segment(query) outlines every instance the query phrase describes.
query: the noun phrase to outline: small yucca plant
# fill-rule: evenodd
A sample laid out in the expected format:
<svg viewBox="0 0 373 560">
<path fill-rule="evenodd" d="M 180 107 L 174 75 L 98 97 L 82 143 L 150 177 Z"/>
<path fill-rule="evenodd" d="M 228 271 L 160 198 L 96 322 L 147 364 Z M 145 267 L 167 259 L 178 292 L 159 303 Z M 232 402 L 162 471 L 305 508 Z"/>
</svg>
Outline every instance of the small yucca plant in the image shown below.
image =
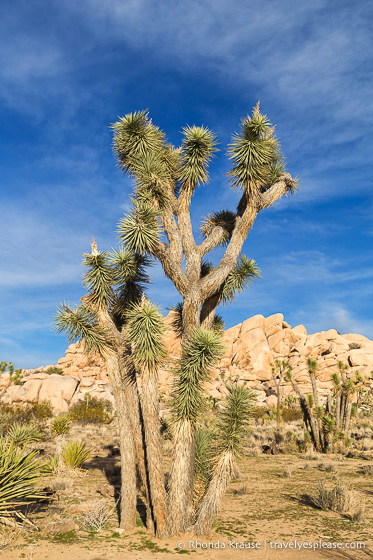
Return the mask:
<svg viewBox="0 0 373 560">
<path fill-rule="evenodd" d="M 14 423 L 9 429 L 6 433 L 6 439 L 13 443 L 17 446 L 25 446 L 30 443 L 41 441 L 42 435 L 39 431 L 35 425 L 27 425 L 20 423 Z"/>
<path fill-rule="evenodd" d="M 51 427 L 51 431 L 53 435 L 58 436 L 64 436 L 68 434 L 71 428 L 71 425 L 68 417 L 66 416 L 57 416 L 52 422 Z"/>
<path fill-rule="evenodd" d="M 89 450 L 84 442 L 74 441 L 70 441 L 62 447 L 61 453 L 62 459 L 66 466 L 73 468 L 79 468 L 88 458 L 90 454 L 90 450 Z"/>
<path fill-rule="evenodd" d="M 26 452 L 24 448 L 21 448 L 3 438 L 0 442 L 0 514 L 14 510 L 16 508 L 26 501 L 33 501 L 44 496 L 43 492 L 35 488 L 40 476 L 40 471 L 43 467 L 37 456 L 37 451 Z"/>
</svg>

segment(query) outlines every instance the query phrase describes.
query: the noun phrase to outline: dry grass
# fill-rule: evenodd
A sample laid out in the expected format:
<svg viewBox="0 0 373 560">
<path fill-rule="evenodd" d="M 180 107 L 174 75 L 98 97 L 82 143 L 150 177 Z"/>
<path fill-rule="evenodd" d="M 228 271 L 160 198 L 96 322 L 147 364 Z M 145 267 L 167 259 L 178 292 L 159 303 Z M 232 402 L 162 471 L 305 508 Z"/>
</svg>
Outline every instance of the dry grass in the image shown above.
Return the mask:
<svg viewBox="0 0 373 560">
<path fill-rule="evenodd" d="M 114 506 L 110 505 L 106 500 L 95 500 L 88 504 L 87 505 L 87 509 L 81 519 L 81 525 L 82 529 L 88 532 L 95 531 L 97 532 L 106 527 L 109 522 L 113 517 L 116 511 L 117 504 L 115 502 Z"/>
<path fill-rule="evenodd" d="M 328 487 L 323 479 L 320 479 L 316 488 L 311 494 L 306 496 L 313 505 L 322 510 L 329 510 L 344 514 L 349 514 L 351 518 L 356 521 L 361 520 L 363 517 L 365 508 L 362 502 L 362 496 L 357 494 L 354 490 L 349 489 L 343 481 L 339 479 L 336 480 L 335 484 L 330 487 Z"/>
</svg>

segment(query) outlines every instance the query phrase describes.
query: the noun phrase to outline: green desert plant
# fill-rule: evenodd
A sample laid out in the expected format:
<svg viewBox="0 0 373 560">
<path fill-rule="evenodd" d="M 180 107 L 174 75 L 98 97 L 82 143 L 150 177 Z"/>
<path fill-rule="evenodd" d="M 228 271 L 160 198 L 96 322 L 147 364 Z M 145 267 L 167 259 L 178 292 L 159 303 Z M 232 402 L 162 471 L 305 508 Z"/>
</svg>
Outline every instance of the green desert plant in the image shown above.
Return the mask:
<svg viewBox="0 0 373 560">
<path fill-rule="evenodd" d="M 79 468 L 89 457 L 91 452 L 84 442 L 74 441 L 73 440 L 66 443 L 62 446 L 61 453 L 62 460 L 63 460 L 65 465 L 72 468 Z"/>
<path fill-rule="evenodd" d="M 51 366 L 44 372 L 49 375 L 55 374 L 59 375 L 63 375 L 63 369 L 56 366 Z"/>
<path fill-rule="evenodd" d="M 138 465 L 148 504 L 147 524 L 149 529 L 154 520 L 157 534 L 160 526 L 158 497 L 164 504 L 164 478 L 151 469 L 160 465 L 158 434 L 160 423 L 155 413 L 159 408 L 156 379 L 160 356 L 156 353 L 158 338 L 152 339 L 160 324 L 159 316 L 153 324 L 151 306 L 144 302 L 137 316 L 131 316 L 131 305 L 139 305 L 143 288 L 135 284 L 132 264 L 153 256 L 160 261 L 167 277 L 172 281 L 182 297 L 182 352 L 176 368 L 170 407 L 173 437 L 173 450 L 167 498 L 169 511 L 165 533 L 176 535 L 193 524 L 193 490 L 196 430 L 206 403 L 205 389 L 213 366 L 222 355 L 221 340 L 213 328 L 217 305 L 228 303 L 259 274 L 256 264 L 242 254 L 243 244 L 259 212 L 271 206 L 282 196 L 294 192 L 297 182 L 286 172 L 278 141 L 267 117 L 261 113 L 258 104 L 251 114 L 243 119 L 238 133 L 233 136 L 229 150 L 231 187 L 241 189 L 241 197 L 235 211 L 221 211 L 208 215 L 202 226 L 202 242 L 198 244 L 194 238 L 190 212 L 191 199 L 196 189 L 208 182 L 208 164 L 216 150 L 216 136 L 204 126 L 184 127 L 181 147 L 176 148 L 167 141 L 164 133 L 153 124 L 146 111 L 129 114 L 114 124 L 114 148 L 120 167 L 136 181 L 131 208 L 119 223 L 118 234 L 124 248 L 114 254 L 100 253 L 93 243 L 91 254 L 84 257 L 86 294 L 81 300 L 81 305 L 73 310 L 63 303 L 57 315 L 57 330 L 67 332 L 70 341 L 83 341 L 87 352 L 97 350 L 105 361 L 116 404 L 120 438 L 122 471 L 121 528 L 133 529 L 136 518 L 136 460 Z M 229 417 L 219 425 L 217 431 L 222 446 L 216 458 L 217 464 L 205 495 L 211 497 L 214 488 L 221 493 L 211 502 L 201 504 L 199 527 L 211 527 L 211 516 L 216 512 L 230 475 L 233 458 L 238 454 L 238 433 L 245 423 L 246 408 L 241 393 L 232 389 L 226 400 L 227 411 L 235 403 L 245 416 L 224 432 Z M 205 257 L 218 246 L 224 247 L 224 254 L 220 263 L 214 268 Z M 154 477 L 159 477 L 159 493 L 155 492 Z M 229 441 L 233 448 L 225 448 Z"/>
<path fill-rule="evenodd" d="M 30 443 L 37 442 L 42 439 L 42 435 L 38 429 L 35 425 L 29 424 L 28 425 L 19 423 L 15 423 L 7 430 L 6 434 L 6 438 L 17 446 L 23 447 Z"/>
<path fill-rule="evenodd" d="M 36 486 L 40 477 L 40 472 L 44 465 L 40 463 L 37 451 L 28 452 L 23 448 L 17 446 L 4 438 L 0 440 L 0 516 L 7 512 L 12 512 L 26 502 L 34 501 L 45 496 L 44 492 L 37 489 Z"/>
<path fill-rule="evenodd" d="M 294 390 L 299 397 L 305 428 L 309 435 L 315 450 L 325 453 L 332 451 L 338 441 L 339 448 L 342 440 L 346 447 L 351 440 L 350 433 L 351 419 L 356 415 L 356 411 L 352 403 L 353 396 L 355 392 L 355 384 L 353 380 L 347 378 L 346 372 L 349 366 L 340 361 L 338 363 L 339 373 L 332 373 L 332 379 L 334 390 L 333 395 L 330 395 L 324 405 L 321 406 L 317 386 L 316 374 L 317 368 L 317 361 L 308 357 L 307 361 L 308 371 L 312 388 L 312 394 L 306 395 L 301 391 L 297 383 L 293 378 L 290 367 L 286 373 L 287 379 L 291 381 Z M 358 374 L 356 382 L 360 382 L 361 378 Z"/>
<path fill-rule="evenodd" d="M 7 385 L 0 391 L 0 399 L 4 395 L 12 383 L 16 385 L 22 385 L 23 381 L 22 368 L 14 369 L 12 362 L 7 362 L 3 361 L 5 362 L 0 362 L 0 375 L 2 375 L 8 368 L 8 372 L 9 376 Z"/>
<path fill-rule="evenodd" d="M 69 417 L 72 421 L 83 424 L 91 423 L 98 424 L 107 424 L 111 423 L 114 417 L 114 414 L 112 406 L 110 402 L 105 400 L 99 399 L 87 393 L 84 399 L 78 401 L 71 406 L 69 412 Z"/>
<path fill-rule="evenodd" d="M 235 461 L 243 456 L 244 436 L 248 430 L 256 397 L 250 389 L 231 382 L 226 385 L 227 393 L 217 417 L 217 423 L 215 435 L 216 443 L 212 459 L 212 472 L 208 486 L 197 513 L 194 529 L 197 534 L 208 534 L 219 510 L 221 502 L 227 486 L 234 476 L 236 471 Z"/>
<path fill-rule="evenodd" d="M 71 427 L 71 423 L 69 418 L 70 417 L 61 415 L 54 418 L 52 422 L 50 427 L 51 431 L 54 436 L 66 436 L 70 431 Z"/>
</svg>

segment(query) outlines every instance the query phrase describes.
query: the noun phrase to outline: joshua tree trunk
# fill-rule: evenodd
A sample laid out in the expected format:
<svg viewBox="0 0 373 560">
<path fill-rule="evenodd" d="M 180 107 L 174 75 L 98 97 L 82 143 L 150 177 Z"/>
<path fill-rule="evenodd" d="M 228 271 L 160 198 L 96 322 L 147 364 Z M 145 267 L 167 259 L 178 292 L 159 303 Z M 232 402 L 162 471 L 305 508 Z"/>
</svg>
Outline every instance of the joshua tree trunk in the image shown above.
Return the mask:
<svg viewBox="0 0 373 560">
<path fill-rule="evenodd" d="M 149 486 L 149 482 L 147 474 L 145 451 L 145 438 L 143 422 L 141 418 L 141 413 L 137 385 L 131 381 L 125 382 L 122 390 L 126 398 L 131 428 L 134 439 L 134 444 L 137 463 L 138 468 L 142 484 L 144 489 L 146 501 L 146 526 L 149 531 L 154 533 L 154 524 Z"/>
<path fill-rule="evenodd" d="M 341 425 L 341 392 L 339 389 L 338 392 L 336 396 L 336 432 L 339 433 Z"/>
<path fill-rule="evenodd" d="M 129 412 L 121 380 L 118 356 L 114 353 L 108 353 L 105 357 L 108 376 L 111 383 L 116 404 L 121 456 L 121 489 L 120 512 L 120 527 L 126 530 L 134 529 L 136 523 L 136 505 L 137 501 L 136 482 L 136 467 L 134 441 L 133 434 L 129 417 Z"/>
<path fill-rule="evenodd" d="M 348 438 L 350 434 L 350 425 L 352 406 L 352 401 L 351 396 L 348 396 L 346 402 L 346 409 L 344 423 L 344 428 L 343 428 L 346 434 L 346 438 Z"/>
<path fill-rule="evenodd" d="M 159 419 L 159 394 L 158 383 L 155 371 L 146 366 L 143 371 L 143 380 L 141 404 L 145 429 L 146 453 L 148 468 L 150 488 L 150 495 L 155 525 L 156 535 L 161 538 L 167 537 L 168 532 L 167 527 L 166 496 L 162 460 L 162 449 Z"/>
<path fill-rule="evenodd" d="M 170 474 L 169 491 L 168 495 L 169 499 L 169 526 L 171 534 L 175 535 L 180 532 L 185 532 L 192 521 L 193 501 L 193 480 L 194 466 L 195 444 L 195 429 L 188 420 L 183 420 L 176 425 L 174 431 L 174 445 L 172 470 Z"/>
</svg>

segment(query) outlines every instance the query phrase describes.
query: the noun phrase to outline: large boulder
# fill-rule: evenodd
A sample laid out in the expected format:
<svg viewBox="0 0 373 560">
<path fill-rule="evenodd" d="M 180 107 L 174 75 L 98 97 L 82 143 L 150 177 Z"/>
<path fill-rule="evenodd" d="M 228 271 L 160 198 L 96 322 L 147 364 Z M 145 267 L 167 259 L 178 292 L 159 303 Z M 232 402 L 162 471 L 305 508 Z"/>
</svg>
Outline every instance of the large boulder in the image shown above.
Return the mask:
<svg viewBox="0 0 373 560">
<path fill-rule="evenodd" d="M 43 381 L 40 389 L 39 398 L 40 401 L 52 401 L 52 398 L 56 396 L 61 396 L 66 402 L 70 401 L 78 385 L 79 380 L 73 377 L 67 377 L 59 375 L 53 374 Z"/>
</svg>

